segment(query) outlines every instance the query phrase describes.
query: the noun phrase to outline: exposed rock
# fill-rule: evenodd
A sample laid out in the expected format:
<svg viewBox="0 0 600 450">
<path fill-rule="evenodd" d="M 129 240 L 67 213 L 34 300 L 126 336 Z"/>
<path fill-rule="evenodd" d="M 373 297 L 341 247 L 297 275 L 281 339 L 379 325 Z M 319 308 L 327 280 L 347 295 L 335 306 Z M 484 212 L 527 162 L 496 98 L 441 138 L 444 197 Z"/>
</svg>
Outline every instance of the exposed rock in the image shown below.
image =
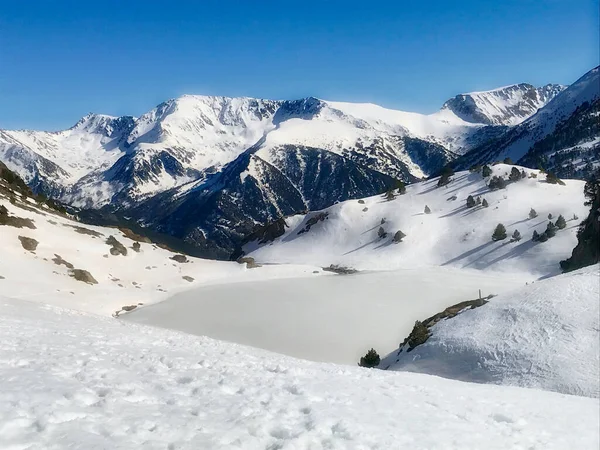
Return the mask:
<svg viewBox="0 0 600 450">
<path fill-rule="evenodd" d="M 187 263 L 188 261 L 187 256 L 182 254 L 176 254 L 169 258 L 179 263 Z"/>
<path fill-rule="evenodd" d="M 21 244 L 24 249 L 32 252 L 35 251 L 38 245 L 38 241 L 32 238 L 27 237 L 23 236 L 18 236 L 19 241 L 20 240 Z"/>
<path fill-rule="evenodd" d="M 241 257 L 236 260 L 240 264 L 246 264 L 246 267 L 249 269 L 261 267 L 262 266 L 254 261 L 256 260 L 252 257 Z"/>
<path fill-rule="evenodd" d="M 74 268 L 73 264 L 70 263 L 63 259 L 60 255 L 56 254 L 55 253 L 55 258 L 52 259 L 53 262 L 57 265 L 65 265 L 68 269 L 72 269 Z"/>
<path fill-rule="evenodd" d="M 91 285 L 98 284 L 97 280 L 87 271 L 82 269 L 70 269 L 69 274 L 72 277 L 79 281 L 81 281 Z"/>
<path fill-rule="evenodd" d="M 328 267 L 324 267 L 323 270 L 326 271 L 344 275 L 357 273 L 359 271 L 353 268 L 336 265 L 333 264 Z"/>
<path fill-rule="evenodd" d="M 103 235 L 102 233 L 83 227 L 75 225 L 65 224 L 63 224 L 64 226 L 73 228 L 77 233 L 85 235 L 89 235 L 95 237 L 102 237 Z"/>
<path fill-rule="evenodd" d="M 36 228 L 31 219 L 25 218 L 9 215 L 8 211 L 6 207 L 0 204 L 0 225 L 11 226 L 17 228 L 25 228 L 36 229 Z"/>
<path fill-rule="evenodd" d="M 319 212 L 314 215 L 307 220 L 303 229 L 300 230 L 297 234 L 299 235 L 304 233 L 310 231 L 310 228 L 319 222 L 328 219 L 329 212 Z"/>
<path fill-rule="evenodd" d="M 106 244 L 110 245 L 111 246 L 110 253 L 115 256 L 120 255 L 126 256 L 127 254 L 127 250 L 125 246 L 121 243 L 113 236 L 112 235 L 106 240 Z"/>
<path fill-rule="evenodd" d="M 183 279 L 189 282 L 193 282 L 194 280 L 194 278 L 190 276 L 182 276 L 182 280 Z"/>
</svg>

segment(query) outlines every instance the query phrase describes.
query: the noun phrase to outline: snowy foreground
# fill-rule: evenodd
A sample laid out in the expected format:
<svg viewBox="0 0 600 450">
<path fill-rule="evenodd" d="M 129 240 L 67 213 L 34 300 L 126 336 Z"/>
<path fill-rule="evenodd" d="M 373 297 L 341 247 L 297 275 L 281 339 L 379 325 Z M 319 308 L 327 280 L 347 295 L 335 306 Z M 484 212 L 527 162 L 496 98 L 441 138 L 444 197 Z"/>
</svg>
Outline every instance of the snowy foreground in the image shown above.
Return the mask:
<svg viewBox="0 0 600 450">
<path fill-rule="evenodd" d="M 600 393 L 600 266 L 594 265 L 577 271 L 537 282 L 508 294 L 498 296 L 482 307 L 465 310 L 454 318 L 440 321 L 431 328 L 431 337 L 423 344 L 410 351 L 393 351 L 380 365 L 396 370 L 423 372 L 460 380 L 532 387 L 572 394 L 598 397 Z"/>
<path fill-rule="evenodd" d="M 0 386 L 0 449 L 51 449 L 74 448 L 97 449 L 210 449 L 399 448 L 422 449 L 598 449 L 598 400 L 521 388 L 465 383 L 421 374 L 390 372 L 307 362 L 241 346 L 28 302 L 3 298 L 0 302 Z"/>
</svg>

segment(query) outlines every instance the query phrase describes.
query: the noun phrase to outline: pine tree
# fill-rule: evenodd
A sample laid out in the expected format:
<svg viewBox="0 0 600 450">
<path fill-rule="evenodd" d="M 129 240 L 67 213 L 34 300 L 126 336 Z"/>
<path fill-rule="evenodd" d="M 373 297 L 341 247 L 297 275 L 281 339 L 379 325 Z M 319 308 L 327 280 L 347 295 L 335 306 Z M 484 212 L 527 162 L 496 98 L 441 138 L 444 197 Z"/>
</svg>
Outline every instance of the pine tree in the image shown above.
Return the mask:
<svg viewBox="0 0 600 450">
<path fill-rule="evenodd" d="M 482 202 L 482 206 L 485 208 L 487 208 L 489 205 L 486 199 L 484 198 Z"/>
<path fill-rule="evenodd" d="M 475 200 L 472 195 L 470 195 L 467 197 L 466 204 L 467 208 L 471 208 L 475 206 L 476 204 Z"/>
<path fill-rule="evenodd" d="M 376 351 L 372 348 L 367 352 L 365 356 L 360 358 L 359 366 L 367 368 L 373 368 L 378 366 L 380 362 L 380 357 Z"/>
<path fill-rule="evenodd" d="M 516 229 L 512 235 L 512 241 L 517 242 L 521 240 L 521 235 L 519 231 L 517 230 Z"/>
<path fill-rule="evenodd" d="M 492 190 L 504 189 L 506 186 L 506 180 L 503 178 L 499 176 L 493 176 L 488 184 L 488 187 Z"/>
<path fill-rule="evenodd" d="M 393 191 L 392 190 L 388 190 L 384 195 L 384 198 L 388 201 L 394 200 L 395 199 L 395 195 Z"/>
<path fill-rule="evenodd" d="M 534 210 L 536 209 L 531 208 L 529 214 L 529 218 L 532 219 L 537 217 L 538 215 L 536 211 Z"/>
<path fill-rule="evenodd" d="M 397 243 L 402 242 L 402 239 L 407 236 L 400 230 L 398 230 L 395 234 L 393 238 L 393 242 Z"/>
<path fill-rule="evenodd" d="M 485 165 L 482 170 L 482 175 L 485 179 L 486 178 L 492 175 L 492 169 L 487 165 Z"/>
<path fill-rule="evenodd" d="M 494 241 L 498 241 L 503 240 L 507 238 L 506 229 L 504 225 L 500 223 L 496 227 L 492 236 L 492 240 Z"/>
<path fill-rule="evenodd" d="M 521 178 L 521 173 L 517 168 L 513 166 L 510 173 L 509 178 L 510 181 L 512 182 L 516 182 L 520 180 Z"/>
<path fill-rule="evenodd" d="M 521 178 L 523 178 L 523 179 L 527 177 L 527 173 L 526 173 L 523 168 L 521 171 Z"/>
<path fill-rule="evenodd" d="M 572 220 L 578 220 L 579 219 L 577 215 L 575 214 L 573 214 Z"/>
<path fill-rule="evenodd" d="M 406 187 L 404 183 L 402 181 L 398 180 L 396 183 L 398 196 L 399 195 L 402 195 L 406 193 Z"/>
<path fill-rule="evenodd" d="M 546 233 L 545 232 L 541 234 L 540 233 L 538 240 L 540 242 L 546 242 L 548 239 L 548 237 Z"/>
<path fill-rule="evenodd" d="M 512 159 L 510 157 L 506 157 L 503 161 L 503 163 L 508 165 L 512 165 L 513 163 Z"/>
<path fill-rule="evenodd" d="M 440 187 L 447 185 L 451 180 L 451 176 L 455 174 L 452 168 L 448 166 L 446 166 L 442 169 L 440 178 L 438 182 L 437 186 Z"/>
<path fill-rule="evenodd" d="M 548 215 L 548 219 L 550 220 L 554 217 L 553 216 L 550 212 Z"/>
<path fill-rule="evenodd" d="M 426 205 L 424 211 L 425 214 L 430 214 L 431 212 L 430 208 Z"/>
<path fill-rule="evenodd" d="M 481 205 L 482 202 L 481 197 L 478 196 L 476 200 L 476 204 L 479 205 Z"/>
<path fill-rule="evenodd" d="M 556 234 L 557 229 L 556 225 L 549 221 L 545 233 L 549 239 L 555 236 Z"/>
<path fill-rule="evenodd" d="M 560 216 L 558 217 L 555 224 L 558 229 L 564 229 L 566 226 L 566 221 L 562 215 L 558 215 Z"/>
<path fill-rule="evenodd" d="M 379 239 L 380 238 L 385 238 L 387 235 L 383 227 L 379 227 L 378 232 Z"/>
<path fill-rule="evenodd" d="M 540 236 L 538 232 L 535 229 L 532 236 L 532 241 L 537 242 L 535 241 L 539 241 Z"/>
</svg>

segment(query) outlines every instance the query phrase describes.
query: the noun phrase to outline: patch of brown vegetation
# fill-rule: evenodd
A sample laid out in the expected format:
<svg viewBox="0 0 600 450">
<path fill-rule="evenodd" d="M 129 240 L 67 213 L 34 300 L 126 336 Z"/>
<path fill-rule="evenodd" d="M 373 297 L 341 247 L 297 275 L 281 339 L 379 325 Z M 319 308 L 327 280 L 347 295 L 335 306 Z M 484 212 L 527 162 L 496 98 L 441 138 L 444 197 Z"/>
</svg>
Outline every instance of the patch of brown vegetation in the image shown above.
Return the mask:
<svg viewBox="0 0 600 450">
<path fill-rule="evenodd" d="M 252 257 L 241 257 L 236 260 L 240 264 L 246 264 L 246 267 L 249 269 L 261 267 L 261 265 L 255 262 L 254 258 Z"/>
<path fill-rule="evenodd" d="M 127 250 L 125 246 L 121 243 L 113 236 L 112 235 L 106 240 L 106 244 L 111 246 L 110 253 L 115 256 L 120 255 L 126 256 L 127 254 Z"/>
<path fill-rule="evenodd" d="M 19 241 L 20 240 L 22 247 L 26 250 L 33 252 L 35 251 L 38 245 L 38 241 L 32 238 L 27 237 L 23 236 L 18 236 Z"/>
<path fill-rule="evenodd" d="M 176 254 L 171 257 L 170 258 L 170 259 L 180 263 L 187 263 L 188 261 L 186 255 L 180 254 Z"/>
<path fill-rule="evenodd" d="M 69 274 L 71 277 L 76 279 L 76 280 L 84 282 L 91 285 L 98 284 L 97 280 L 87 271 L 82 269 L 70 269 Z"/>
<path fill-rule="evenodd" d="M 31 219 L 25 218 L 9 215 L 8 211 L 6 207 L 0 204 L 0 225 L 11 226 L 17 228 L 25 228 L 36 229 L 36 228 Z"/>
<path fill-rule="evenodd" d="M 104 236 L 102 233 L 83 227 L 75 225 L 65 224 L 63 224 L 63 226 L 70 227 L 74 229 L 77 233 L 85 235 L 89 235 L 95 237 L 100 237 Z"/>
<path fill-rule="evenodd" d="M 142 242 L 146 243 L 150 243 L 152 242 L 148 237 L 140 235 L 127 228 L 119 228 L 119 229 L 124 235 L 126 237 L 134 241 Z"/>
<path fill-rule="evenodd" d="M 426 342 L 431 335 L 430 330 L 435 324 L 444 319 L 453 318 L 461 312 L 467 309 L 473 309 L 485 305 L 492 296 L 487 296 L 489 297 L 460 302 L 447 308 L 441 312 L 434 315 L 421 322 L 422 321 L 416 321 L 412 331 L 400 346 L 398 353 L 399 355 L 405 348 L 408 353 L 418 346 Z"/>
<path fill-rule="evenodd" d="M 52 259 L 53 262 L 57 265 L 64 265 L 69 269 L 74 269 L 74 268 L 73 264 L 70 263 L 62 258 L 60 255 L 56 254 L 55 253 L 55 258 Z"/>
</svg>

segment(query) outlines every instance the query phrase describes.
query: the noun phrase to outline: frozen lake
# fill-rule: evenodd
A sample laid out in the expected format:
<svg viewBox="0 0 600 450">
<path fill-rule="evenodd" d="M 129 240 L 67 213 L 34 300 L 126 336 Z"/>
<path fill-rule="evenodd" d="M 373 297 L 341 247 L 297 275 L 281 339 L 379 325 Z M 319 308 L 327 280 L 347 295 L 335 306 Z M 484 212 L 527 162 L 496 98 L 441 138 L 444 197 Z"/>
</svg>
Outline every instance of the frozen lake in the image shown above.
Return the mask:
<svg viewBox="0 0 600 450">
<path fill-rule="evenodd" d="M 416 320 L 426 318 L 460 301 L 477 298 L 479 288 L 483 295 L 500 293 L 522 285 L 531 278 L 520 276 L 441 268 L 361 273 L 353 275 L 332 275 L 238 283 L 202 287 L 175 295 L 167 301 L 139 309 L 123 317 L 123 319 L 257 347 L 309 360 L 355 364 L 373 346 L 382 356 L 395 349 L 411 330 Z"/>
</svg>

